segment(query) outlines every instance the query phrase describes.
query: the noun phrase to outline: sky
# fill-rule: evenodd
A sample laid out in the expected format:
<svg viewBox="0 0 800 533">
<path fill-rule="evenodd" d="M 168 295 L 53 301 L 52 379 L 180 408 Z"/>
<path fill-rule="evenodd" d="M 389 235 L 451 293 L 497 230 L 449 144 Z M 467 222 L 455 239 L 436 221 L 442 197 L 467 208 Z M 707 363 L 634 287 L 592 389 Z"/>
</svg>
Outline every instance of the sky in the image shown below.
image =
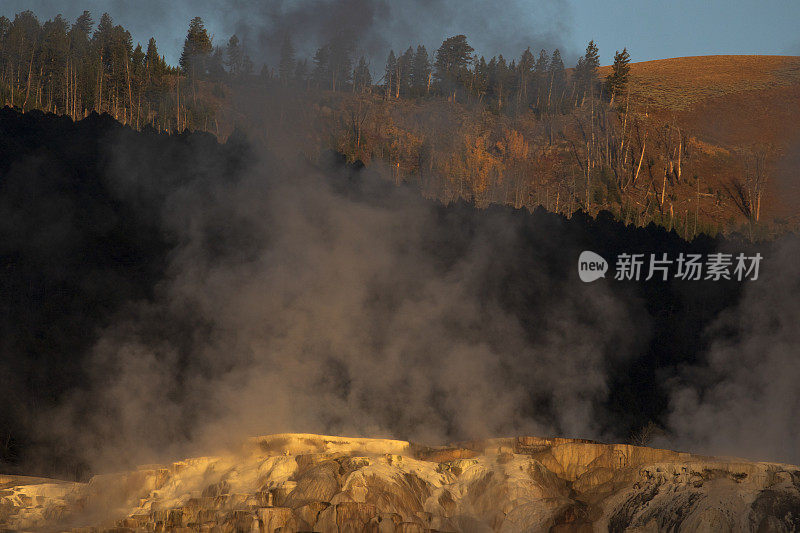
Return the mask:
<svg viewBox="0 0 800 533">
<path fill-rule="evenodd" d="M 800 55 L 800 32 L 797 25 L 800 20 L 800 1 L 794 0 L 610 0 L 601 1 L 571 0 L 574 24 L 572 42 L 577 46 L 589 36 L 597 41 L 604 64 L 612 62 L 614 50 L 628 47 L 634 61 L 641 61 L 686 56 L 728 54 Z"/>
<path fill-rule="evenodd" d="M 480 54 L 502 53 L 508 57 L 517 57 L 525 46 L 561 49 L 569 67 L 591 38 L 599 45 L 602 64 L 611 63 L 615 50 L 627 47 L 634 61 L 709 54 L 800 54 L 800 33 L 796 30 L 800 16 L 800 0 L 604 0 L 504 0 L 487 9 L 489 3 L 476 0 L 79 0 L 0 0 L 0 15 L 11 17 L 23 9 L 32 9 L 43 20 L 60 13 L 72 21 L 84 9 L 92 10 L 96 22 L 104 10 L 133 34 L 134 42 L 145 44 L 153 34 L 170 63 L 176 64 L 190 18 L 197 15 L 203 18 L 216 44 L 224 44 L 233 32 L 251 35 L 251 48 L 257 48 L 274 27 L 265 20 L 277 12 L 293 11 L 294 21 L 316 14 L 324 19 L 337 19 L 333 15 L 337 10 L 345 13 L 347 19 L 375 27 L 363 52 L 375 62 L 381 61 L 390 48 L 401 50 L 421 42 L 433 50 L 449 35 L 465 33 Z M 319 30 L 326 20 L 319 20 L 309 26 Z M 325 4 L 330 8 L 326 11 L 318 7 Z M 275 58 L 265 57 L 267 63 Z"/>
</svg>

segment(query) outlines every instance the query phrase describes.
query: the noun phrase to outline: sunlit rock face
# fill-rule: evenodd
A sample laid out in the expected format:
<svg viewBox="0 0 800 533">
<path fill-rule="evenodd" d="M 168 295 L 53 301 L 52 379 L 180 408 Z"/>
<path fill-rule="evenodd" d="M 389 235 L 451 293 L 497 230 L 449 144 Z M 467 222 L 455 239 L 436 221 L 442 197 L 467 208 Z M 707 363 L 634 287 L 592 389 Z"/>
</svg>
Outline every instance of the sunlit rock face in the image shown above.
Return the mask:
<svg viewBox="0 0 800 533">
<path fill-rule="evenodd" d="M 132 472 L 96 476 L 87 483 L 74 483 L 38 478 L 0 476 L 0 529 L 82 529 L 128 531 L 372 531 L 377 532 L 482 531 L 639 531 L 795 531 L 800 529 L 800 471 L 794 466 L 707 457 L 629 445 L 611 445 L 579 440 L 522 437 L 463 443 L 447 447 L 429 447 L 398 440 L 344 438 L 303 434 L 282 434 L 251 439 L 241 450 L 221 456 L 192 458 L 162 466 L 146 466 Z"/>
</svg>

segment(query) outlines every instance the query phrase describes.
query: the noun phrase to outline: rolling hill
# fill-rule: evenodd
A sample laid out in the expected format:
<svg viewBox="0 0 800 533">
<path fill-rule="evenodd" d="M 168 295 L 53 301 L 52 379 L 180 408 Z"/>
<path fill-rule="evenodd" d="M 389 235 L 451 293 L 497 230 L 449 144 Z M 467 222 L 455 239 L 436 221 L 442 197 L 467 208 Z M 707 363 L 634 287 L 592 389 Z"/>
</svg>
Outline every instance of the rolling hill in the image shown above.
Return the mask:
<svg viewBox="0 0 800 533">
<path fill-rule="evenodd" d="M 766 191 L 765 216 L 771 218 L 785 218 L 796 222 L 800 214 L 796 206 L 800 196 L 800 180 L 797 173 L 800 168 L 800 56 L 720 55 L 664 59 L 631 64 L 630 79 L 631 105 L 662 122 L 675 124 L 689 133 L 696 147 L 711 156 L 695 170 L 722 187 L 741 170 L 724 157 L 739 150 L 763 147 L 769 150 L 768 165 L 769 181 Z M 601 77 L 610 73 L 610 66 L 600 69 Z"/>
</svg>

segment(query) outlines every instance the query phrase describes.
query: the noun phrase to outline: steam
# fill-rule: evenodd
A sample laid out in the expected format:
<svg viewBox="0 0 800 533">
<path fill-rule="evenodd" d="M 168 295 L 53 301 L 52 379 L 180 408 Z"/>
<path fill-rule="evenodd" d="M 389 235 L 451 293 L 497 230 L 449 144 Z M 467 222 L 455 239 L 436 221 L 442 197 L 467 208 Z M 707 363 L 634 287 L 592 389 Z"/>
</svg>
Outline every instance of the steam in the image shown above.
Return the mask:
<svg viewBox="0 0 800 533">
<path fill-rule="evenodd" d="M 495 206 L 444 205 L 423 199 L 415 187 L 395 186 L 374 167 L 358 171 L 336 165 L 301 163 L 291 147 L 292 132 L 277 137 L 278 151 L 249 144 L 235 133 L 223 147 L 207 134 L 172 136 L 133 132 L 106 118 L 91 117 L 79 125 L 56 118 L 4 110 L 0 115 L 14 139 L 2 184 L 4 251 L 4 351 L 3 425 L 20 444 L 23 471 L 65 476 L 61 458 L 84 458 L 94 472 L 212 452 L 253 435 L 290 431 L 401 438 L 434 443 L 517 434 L 554 435 L 622 442 L 651 418 L 667 431 L 656 445 L 691 451 L 798 462 L 794 416 L 798 404 L 797 321 L 798 238 L 790 235 L 768 247 L 702 239 L 689 244 L 662 229 L 627 228 L 602 213 L 596 220 L 577 213 L 572 218 Z M 580 282 L 576 272 L 577 257 L 588 249 L 610 260 L 620 252 L 708 253 L 718 250 L 763 254 L 760 280 L 747 282 Z M 72 134 L 78 144 L 58 144 Z"/>
<path fill-rule="evenodd" d="M 268 150 L 232 146 L 246 163 L 208 159 L 203 144 L 187 156 L 202 162 L 208 172 L 185 184 L 136 171 L 149 147 L 119 142 L 112 147 L 109 179 L 118 195 L 154 217 L 175 245 L 154 298 L 131 303 L 100 336 L 87 363 L 89 385 L 77 390 L 42 422 L 46 433 L 70 445 L 98 471 L 211 451 L 254 435 L 289 431 L 395 438 L 439 442 L 519 434 L 552 435 L 624 442 L 628 436 L 623 424 L 605 409 L 619 376 L 631 361 L 647 359 L 648 343 L 658 343 L 648 311 L 629 286 L 612 283 L 581 284 L 575 277 L 574 263 L 587 238 L 506 209 L 445 206 L 422 199 L 414 187 L 394 187 L 376 171 L 320 167 L 279 158 Z M 798 462 L 793 416 L 798 405 L 796 348 L 800 341 L 794 327 L 799 317 L 797 237 L 787 237 L 767 251 L 762 274 L 703 333 L 709 345 L 681 369 L 658 367 L 669 404 L 664 437 L 652 444 L 691 451 Z M 710 282 L 699 287 L 709 301 L 720 299 L 723 286 Z M 668 301 L 647 302 L 656 313 Z M 658 289 L 647 298 L 664 297 Z"/>
<path fill-rule="evenodd" d="M 42 460 L 82 457 L 94 472 L 214 451 L 253 435 L 291 431 L 402 438 L 435 443 L 524 433 L 622 441 L 652 418 L 667 431 L 658 445 L 691 451 L 798 462 L 793 416 L 798 403 L 797 383 L 798 238 L 791 235 L 768 247 L 701 239 L 689 244 L 662 229 L 629 229 L 602 213 L 596 220 L 493 206 L 483 210 L 463 204 L 444 205 L 423 199 L 415 187 L 395 186 L 374 167 L 359 172 L 337 165 L 300 163 L 288 126 L 274 126 L 277 151 L 245 143 L 237 133 L 222 147 L 208 134 L 171 136 L 133 132 L 106 118 L 91 117 L 79 125 L 56 118 L 3 110 L 0 116 L 13 138 L 2 184 L 4 251 L 4 343 L 2 371 L 7 378 L 3 424 L 23 449 L 21 469 L 55 475 Z M 749 282 L 579 282 L 575 266 L 581 251 L 592 250 L 611 261 L 619 252 L 724 252 L 763 253 L 761 279 Z M 72 134 L 78 144 L 58 144 Z"/>
<path fill-rule="evenodd" d="M 800 240 L 794 235 L 774 245 L 767 268 L 761 279 L 749 285 L 737 307 L 724 313 L 708 334 L 714 338 L 704 364 L 685 369 L 683 380 L 673 388 L 669 423 L 674 437 L 665 444 L 713 454 L 724 454 L 758 459 L 800 463 L 800 433 L 796 421 L 800 403 L 800 336 L 797 325 L 800 320 L 800 267 L 796 261 L 800 248 Z"/>
<path fill-rule="evenodd" d="M 94 349 L 89 368 L 92 386 L 77 393 L 47 423 L 102 469 L 241 442 L 246 436 L 287 431 L 404 438 L 433 442 L 518 434 L 602 437 L 604 429 L 593 408 L 607 396 L 606 368 L 632 353 L 629 309 L 614 298 L 608 287 L 578 285 L 568 273 L 553 278 L 545 254 L 526 265 L 529 289 L 542 313 L 524 318 L 538 323 L 525 326 L 504 300 L 515 295 L 499 290 L 513 265 L 523 238 L 521 219 L 504 211 L 484 216 L 478 224 L 463 219 L 443 220 L 444 207 L 421 199 L 415 190 L 387 187 L 381 177 L 367 173 L 356 189 L 336 187 L 343 180 L 266 156 L 240 180 L 200 180 L 188 186 L 167 189 L 162 218 L 166 231 L 179 241 L 154 302 L 137 304 L 103 334 Z M 120 189 L 137 198 L 153 197 L 158 180 L 146 181 L 130 174 L 130 151 L 119 145 L 114 179 Z"/>
<path fill-rule="evenodd" d="M 516 57 L 528 46 L 534 50 L 563 48 L 570 38 L 571 6 L 564 0 L 549 0 L 537 3 L 534 10 L 530 4 L 518 0 L 504 3 L 503 8 L 487 16 L 487 4 L 476 0 L 408 0 L 401 3 L 382 0 L 306 0 L 291 3 L 280 0 L 265 2 L 250 0 L 233 0 L 238 18 L 232 26 L 260 50 L 267 52 L 267 59 L 274 65 L 283 35 L 291 35 L 307 57 L 313 55 L 314 48 L 343 33 L 349 34 L 356 39 L 361 53 L 370 58 L 376 71 L 380 71 L 390 48 L 401 51 L 412 45 L 423 44 L 432 53 L 446 37 L 458 34 L 466 34 L 478 53 L 486 55 L 504 54 L 507 58 Z"/>
</svg>

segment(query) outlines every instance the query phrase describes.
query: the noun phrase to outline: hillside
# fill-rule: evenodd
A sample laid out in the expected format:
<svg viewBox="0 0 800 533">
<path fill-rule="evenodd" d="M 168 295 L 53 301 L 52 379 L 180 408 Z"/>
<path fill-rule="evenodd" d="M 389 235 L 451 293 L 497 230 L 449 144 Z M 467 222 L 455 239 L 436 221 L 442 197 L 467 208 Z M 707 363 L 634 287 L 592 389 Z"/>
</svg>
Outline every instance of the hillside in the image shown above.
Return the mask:
<svg viewBox="0 0 800 533">
<path fill-rule="evenodd" d="M 637 102 L 651 105 L 653 109 L 666 110 L 688 111 L 710 99 L 728 97 L 736 94 L 761 92 L 783 87 L 792 87 L 800 84 L 800 56 L 718 55 L 673 58 L 635 63 L 631 63 L 630 80 L 630 94 Z M 599 74 L 604 77 L 612 71 L 610 65 L 599 69 Z"/>
<path fill-rule="evenodd" d="M 26 111 L 37 109 L 79 119 L 97 111 L 135 129 L 152 128 L 161 132 L 208 131 L 224 141 L 237 127 L 283 158 L 315 161 L 330 149 L 383 171 L 388 181 L 414 183 L 423 195 L 446 203 L 463 199 L 480 206 L 503 204 L 562 213 L 612 211 L 620 221 L 640 226 L 655 222 L 690 240 L 699 234 L 740 231 L 752 239 L 771 238 L 799 227 L 800 215 L 794 207 L 800 198 L 795 176 L 799 150 L 800 58 L 773 56 L 723 56 L 679 58 L 633 64 L 628 89 L 621 88 L 612 103 L 604 78 L 611 67 L 596 69 L 597 55 L 592 55 L 590 71 L 566 68 L 559 53 L 542 51 L 537 61 L 528 49 L 517 58 L 483 58 L 462 64 L 462 71 L 438 72 L 432 53 L 419 49 L 420 58 L 408 56 L 386 77 L 378 78 L 379 65 L 371 66 L 375 80 L 349 54 L 312 70 L 300 57 L 286 58 L 300 70 L 226 70 L 219 49 L 201 74 L 165 64 L 152 40 L 145 52 L 126 41 L 124 27 L 112 27 L 110 18 L 92 34 L 90 17 L 68 35 L 64 23 L 41 25 L 32 12 L 22 12 L 12 21 L 0 21 L 0 71 L 13 71 L 28 60 L 29 68 L 0 78 L 0 103 Z M 59 34 L 58 47 L 44 46 L 53 37 L 48 30 Z M 340 70 L 339 79 L 322 74 Z M 422 69 L 411 77 L 411 63 Z"/>
<path fill-rule="evenodd" d="M 225 531 L 364 531 L 387 532 L 467 531 L 549 531 L 553 532 L 624 531 L 785 531 L 800 528 L 800 469 L 788 465 L 708 457 L 651 448 L 569 439 L 528 437 L 506 438 L 431 447 L 405 441 L 338 437 L 303 434 L 281 434 L 252 439 L 240 450 L 219 455 L 191 458 L 165 465 L 146 465 L 135 471 L 95 477 L 85 484 L 0 475 L 0 527 L 15 529 L 92 527 L 102 531 L 220 530 Z"/>
<path fill-rule="evenodd" d="M 559 51 L 519 49 L 519 55 L 475 57 L 466 35 L 448 37 L 437 50 L 393 50 L 384 66 L 356 56 L 357 40 L 285 48 L 284 65 L 257 65 L 233 43 L 231 51 L 215 50 L 201 17 L 191 20 L 192 41 L 200 52 L 199 64 L 168 65 L 153 39 L 135 48 L 130 33 L 105 12 L 96 28 L 90 12 L 79 16 L 72 27 L 62 17 L 43 22 L 30 10 L 0 21 L 0 103 L 25 111 L 40 110 L 79 119 L 103 112 L 134 129 L 152 128 L 166 133 L 203 130 L 223 140 L 238 127 L 283 157 L 314 161 L 331 149 L 383 171 L 388 181 L 415 183 L 424 195 L 445 202 L 467 200 L 477 205 L 504 204 L 563 213 L 612 211 L 620 221 L 640 226 L 655 222 L 689 240 L 702 233 L 743 232 L 751 239 L 768 238 L 798 228 L 800 192 L 795 175 L 800 157 L 799 111 L 800 89 L 800 58 L 775 56 L 722 56 L 677 58 L 633 64 L 628 88 L 622 79 L 613 100 L 605 76 L 611 67 L 599 68 L 598 50 L 593 41 L 574 68 L 565 64 Z M 319 47 L 313 56 L 297 56 L 296 50 Z M 328 54 L 326 48 L 342 44 L 343 54 Z M 440 52 L 449 60 L 436 62 Z"/>
<path fill-rule="evenodd" d="M 800 198 L 800 70 L 800 56 L 721 55 L 664 59 L 631 64 L 630 79 L 631 103 L 664 123 L 672 123 L 685 130 L 694 138 L 695 146 L 708 154 L 707 160 L 698 166 L 698 171 L 722 188 L 744 171 L 731 157 L 737 150 L 766 148 L 770 153 L 768 164 L 769 181 L 766 191 L 767 216 L 798 221 L 797 202 Z M 610 67 L 603 67 L 600 72 L 603 77 L 610 72 Z"/>
<path fill-rule="evenodd" d="M 625 222 L 643 226 L 653 221 L 689 239 L 701 232 L 740 231 L 751 237 L 769 237 L 796 228 L 800 220 L 796 171 L 800 148 L 800 57 L 761 56 L 714 56 L 670 59 L 631 64 L 630 99 L 619 96 L 611 106 L 604 98 L 580 98 L 580 92 L 569 91 L 550 107 L 497 107 L 497 102 L 465 97 L 453 102 L 438 98 L 388 98 L 378 86 L 369 95 L 315 91 L 287 94 L 260 86 L 233 86 L 220 111 L 222 131 L 230 131 L 236 123 L 264 138 L 279 152 L 302 152 L 308 158 L 328 147 L 383 170 L 388 180 L 415 183 L 424 195 L 448 202 L 462 198 L 482 207 L 495 202 L 533 209 L 539 206 L 568 215 L 580 208 L 594 214 L 605 208 Z M 599 71 L 601 79 L 610 71 L 606 66 Z"/>
</svg>

